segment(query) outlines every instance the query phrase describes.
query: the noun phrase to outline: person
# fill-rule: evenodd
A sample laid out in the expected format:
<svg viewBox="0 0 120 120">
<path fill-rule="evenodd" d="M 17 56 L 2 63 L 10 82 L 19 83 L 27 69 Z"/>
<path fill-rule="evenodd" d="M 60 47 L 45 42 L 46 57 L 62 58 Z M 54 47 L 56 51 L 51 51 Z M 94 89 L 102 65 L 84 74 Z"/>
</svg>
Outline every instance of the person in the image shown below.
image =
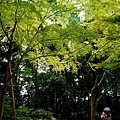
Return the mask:
<svg viewBox="0 0 120 120">
<path fill-rule="evenodd" d="M 111 111 L 112 110 L 108 107 L 105 107 L 103 110 L 102 114 L 101 115 L 101 119 L 104 120 L 112 120 Z"/>
</svg>

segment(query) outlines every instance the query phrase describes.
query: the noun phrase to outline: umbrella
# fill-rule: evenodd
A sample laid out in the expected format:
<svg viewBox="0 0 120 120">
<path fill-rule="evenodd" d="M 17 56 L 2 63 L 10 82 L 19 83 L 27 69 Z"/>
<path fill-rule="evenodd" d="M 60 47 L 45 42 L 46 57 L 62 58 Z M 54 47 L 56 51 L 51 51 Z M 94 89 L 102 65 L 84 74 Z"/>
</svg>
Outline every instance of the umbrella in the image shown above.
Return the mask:
<svg viewBox="0 0 120 120">
<path fill-rule="evenodd" d="M 108 107 L 106 107 L 102 110 L 106 113 L 110 113 L 111 111 L 112 110 Z"/>
</svg>

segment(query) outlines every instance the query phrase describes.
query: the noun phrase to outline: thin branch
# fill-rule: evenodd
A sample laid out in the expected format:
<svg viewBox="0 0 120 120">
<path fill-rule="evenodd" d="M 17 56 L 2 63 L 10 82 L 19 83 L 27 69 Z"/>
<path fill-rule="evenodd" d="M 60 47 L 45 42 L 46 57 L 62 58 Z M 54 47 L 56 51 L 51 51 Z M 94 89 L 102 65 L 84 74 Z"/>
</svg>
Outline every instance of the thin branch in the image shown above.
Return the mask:
<svg viewBox="0 0 120 120">
<path fill-rule="evenodd" d="M 99 86 L 103 80 L 103 79 L 105 75 L 105 70 L 104 72 L 101 79 L 98 84 L 97 86 Z"/>
<path fill-rule="evenodd" d="M 116 85 L 119 80 L 116 80 L 116 81 L 112 83 L 104 93 L 97 99 L 96 104 L 97 105 L 101 98 L 103 98 L 104 95 Z"/>
<path fill-rule="evenodd" d="M 10 40 L 9 35 L 8 37 L 8 32 L 6 32 L 6 30 L 4 28 L 3 21 L 2 23 L 1 17 L 0 15 L 0 23 L 3 31 L 8 40 Z"/>
<path fill-rule="evenodd" d="M 93 57 L 94 56 L 99 52 L 101 52 L 99 51 L 109 43 L 112 41 L 110 40 L 107 42 L 102 46 L 93 54 L 91 55 L 88 61 L 89 62 Z"/>
<path fill-rule="evenodd" d="M 12 30 L 11 37 L 11 41 L 13 39 L 13 35 L 15 31 L 17 24 L 17 18 L 16 17 L 17 13 L 17 9 L 16 8 L 15 15 L 15 21 L 14 26 Z"/>
<path fill-rule="evenodd" d="M 29 50 L 29 46 L 24 53 L 23 52 L 23 56 L 22 54 L 21 57 L 16 66 L 13 72 L 12 76 L 14 76 L 18 70 L 20 64 L 24 57 L 27 53 Z"/>
<path fill-rule="evenodd" d="M 95 72 L 96 71 L 92 66 L 90 62 L 89 61 L 87 62 L 91 69 L 91 70 Z"/>
<path fill-rule="evenodd" d="M 38 27 L 38 30 L 42 27 L 42 25 L 46 19 L 45 19 L 46 15 L 43 17 L 45 20 L 42 21 Z M 33 39 L 38 33 L 38 31 L 34 34 Z"/>
<path fill-rule="evenodd" d="M 95 76 L 95 81 L 94 85 L 91 90 L 91 93 L 93 93 L 96 88 L 98 84 L 98 78 L 96 70 L 93 68 L 90 62 L 88 62 L 88 64 L 93 72 Z"/>
</svg>

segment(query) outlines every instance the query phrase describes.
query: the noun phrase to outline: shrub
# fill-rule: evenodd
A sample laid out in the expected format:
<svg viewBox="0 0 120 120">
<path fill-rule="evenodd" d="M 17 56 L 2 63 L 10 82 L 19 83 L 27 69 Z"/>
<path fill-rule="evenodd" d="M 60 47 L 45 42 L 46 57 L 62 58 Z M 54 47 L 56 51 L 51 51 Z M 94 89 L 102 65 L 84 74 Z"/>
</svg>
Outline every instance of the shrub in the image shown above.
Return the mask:
<svg viewBox="0 0 120 120">
<path fill-rule="evenodd" d="M 36 120 L 36 119 L 43 120 L 49 120 L 47 119 L 52 120 L 56 120 L 56 118 L 54 117 L 52 112 L 43 110 L 44 109 L 38 109 L 34 111 L 31 113 L 32 118 Z"/>
</svg>

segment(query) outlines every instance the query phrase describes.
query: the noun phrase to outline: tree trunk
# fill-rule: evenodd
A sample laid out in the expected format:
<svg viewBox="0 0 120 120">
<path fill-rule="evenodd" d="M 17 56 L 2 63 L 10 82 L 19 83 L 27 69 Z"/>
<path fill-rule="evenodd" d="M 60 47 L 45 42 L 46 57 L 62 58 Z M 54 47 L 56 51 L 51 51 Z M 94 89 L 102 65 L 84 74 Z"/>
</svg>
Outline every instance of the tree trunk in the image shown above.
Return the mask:
<svg viewBox="0 0 120 120">
<path fill-rule="evenodd" d="M 98 103 L 96 99 L 96 93 L 97 95 L 96 90 L 97 86 L 98 88 L 98 83 L 99 83 L 97 74 L 95 68 L 94 70 L 89 62 L 89 65 L 93 73 L 93 77 L 95 80 L 93 88 L 91 90 L 91 120 L 96 120 L 97 108 Z"/>
<path fill-rule="evenodd" d="M 4 109 L 4 101 L 7 88 L 8 84 L 8 70 L 7 72 L 8 68 L 8 65 L 7 65 L 5 74 L 5 78 L 3 87 L 1 91 L 0 100 L 0 120 L 2 120 L 3 113 Z"/>
<path fill-rule="evenodd" d="M 2 120 L 3 112 L 4 111 L 4 99 L 5 99 L 6 91 L 9 84 L 9 83 L 11 84 L 11 91 L 12 91 L 12 104 L 13 104 L 13 111 L 14 111 L 14 120 L 16 119 L 15 102 L 14 102 L 14 91 L 13 91 L 13 83 L 12 83 L 12 79 L 11 76 L 7 74 L 9 74 L 9 72 L 7 71 L 5 75 L 5 81 L 4 81 L 4 86 L 3 86 L 3 89 L 2 88 L 1 95 L 0 95 L 0 120 Z M 10 74 L 11 74 L 11 70 L 10 69 L 11 69 L 10 64 L 8 68 L 9 68 L 10 71 Z M 8 70 L 8 69 L 7 69 Z M 9 76 L 9 77 L 8 77 Z"/>
<path fill-rule="evenodd" d="M 96 116 L 95 107 L 95 95 L 93 91 L 93 88 L 91 91 L 91 120 L 96 120 Z"/>
<path fill-rule="evenodd" d="M 0 101 L 0 120 L 2 120 L 3 113 L 4 109 L 4 101 L 6 90 L 6 88 L 3 88 L 1 92 Z"/>
<path fill-rule="evenodd" d="M 11 89 L 12 97 L 12 104 L 13 110 L 14 120 L 16 120 L 16 111 L 15 106 L 14 95 L 13 82 L 11 77 L 10 78 Z M 12 75 L 11 68 L 11 59 L 9 65 L 10 72 L 10 76 Z"/>
<path fill-rule="evenodd" d="M 12 104 L 13 110 L 14 120 L 16 120 L 16 112 L 15 105 L 14 96 L 14 92 L 12 79 L 11 77 L 10 84 L 11 82 L 11 87 L 12 99 Z"/>
<path fill-rule="evenodd" d="M 11 78 L 11 86 L 12 98 L 12 104 L 13 110 L 14 120 L 16 120 L 16 112 L 15 105 L 14 96 L 13 83 Z"/>
<path fill-rule="evenodd" d="M 94 93 L 94 89 L 92 89 L 91 92 L 91 120 L 96 120 L 97 111 L 98 107 L 98 103 L 100 99 L 97 99 L 95 98 L 96 94 Z"/>
</svg>

